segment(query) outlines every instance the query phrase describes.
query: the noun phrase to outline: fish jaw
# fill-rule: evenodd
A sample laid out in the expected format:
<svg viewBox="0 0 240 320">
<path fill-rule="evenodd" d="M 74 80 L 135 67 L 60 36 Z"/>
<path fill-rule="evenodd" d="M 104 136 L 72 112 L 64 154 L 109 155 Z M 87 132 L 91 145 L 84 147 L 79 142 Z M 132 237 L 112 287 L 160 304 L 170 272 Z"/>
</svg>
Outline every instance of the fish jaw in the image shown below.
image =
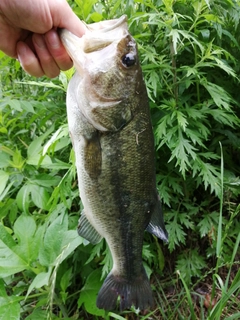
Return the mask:
<svg viewBox="0 0 240 320">
<path fill-rule="evenodd" d="M 83 37 L 79 38 L 65 29 L 62 30 L 60 35 L 63 43 L 72 59 L 76 68 L 76 71 L 81 79 L 80 84 L 73 90 L 68 90 L 69 95 L 77 94 L 77 100 L 81 101 L 79 108 L 88 121 L 99 131 L 118 131 L 132 119 L 134 114 L 134 105 L 130 99 L 135 96 L 136 86 L 136 79 L 139 75 L 140 68 L 139 67 L 137 49 L 136 43 L 129 33 L 127 27 L 126 18 L 124 15 L 122 18 L 111 21 L 107 23 L 107 28 L 103 29 L 104 21 L 101 29 L 96 29 L 97 24 L 93 24 Z M 131 64 L 130 68 L 125 64 Z"/>
<path fill-rule="evenodd" d="M 110 45 L 114 46 L 123 38 L 128 34 L 127 21 L 127 16 L 125 15 L 118 19 L 109 20 L 98 23 L 91 24 L 86 27 L 86 33 L 80 38 L 75 35 L 66 29 L 61 29 L 59 32 L 61 40 L 66 49 L 74 63 L 75 66 L 80 75 L 84 76 L 84 72 L 89 69 L 89 65 L 86 66 L 87 58 L 86 58 L 89 53 L 93 53 L 88 62 L 88 63 L 95 58 L 94 53 L 107 47 Z M 111 57 L 108 53 L 108 60 L 111 61 L 110 59 L 114 57 L 115 53 L 110 47 L 109 52 L 113 52 Z M 107 51 L 103 51 L 102 56 L 104 57 Z"/>
</svg>

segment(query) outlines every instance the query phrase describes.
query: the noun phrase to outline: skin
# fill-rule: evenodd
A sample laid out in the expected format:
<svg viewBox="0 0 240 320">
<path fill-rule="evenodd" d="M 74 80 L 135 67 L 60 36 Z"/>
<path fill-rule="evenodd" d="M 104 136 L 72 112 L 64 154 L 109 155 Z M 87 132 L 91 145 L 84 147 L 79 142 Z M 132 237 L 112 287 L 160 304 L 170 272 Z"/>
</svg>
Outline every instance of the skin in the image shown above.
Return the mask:
<svg viewBox="0 0 240 320">
<path fill-rule="evenodd" d="M 60 70 L 66 70 L 72 67 L 72 61 L 61 42 L 57 30 L 59 28 L 65 28 L 80 37 L 85 33 L 85 26 L 78 18 L 65 0 L 26 0 L 22 1 L 16 0 L 0 0 L 0 50 L 12 58 L 17 58 L 26 72 L 33 76 L 40 77 L 45 75 L 51 78 L 56 77 L 60 72 Z"/>
</svg>

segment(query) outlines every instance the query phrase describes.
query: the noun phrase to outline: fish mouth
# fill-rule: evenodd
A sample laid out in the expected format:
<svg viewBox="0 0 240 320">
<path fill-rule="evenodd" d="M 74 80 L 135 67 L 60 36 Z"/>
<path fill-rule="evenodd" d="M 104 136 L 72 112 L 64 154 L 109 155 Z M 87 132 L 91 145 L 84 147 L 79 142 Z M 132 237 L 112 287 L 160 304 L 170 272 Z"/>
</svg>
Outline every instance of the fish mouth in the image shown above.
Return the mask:
<svg viewBox="0 0 240 320">
<path fill-rule="evenodd" d="M 119 19 L 115 19 L 103 21 L 96 23 L 91 24 L 86 26 L 86 31 L 84 35 L 80 38 L 70 32 L 66 29 L 60 29 L 59 34 L 62 42 L 65 48 L 73 61 L 76 68 L 80 74 L 83 74 L 84 67 L 86 63 L 85 58 L 86 54 L 98 51 L 114 43 L 118 43 L 122 38 L 128 35 L 127 20 L 127 16 L 123 14 Z"/>
</svg>

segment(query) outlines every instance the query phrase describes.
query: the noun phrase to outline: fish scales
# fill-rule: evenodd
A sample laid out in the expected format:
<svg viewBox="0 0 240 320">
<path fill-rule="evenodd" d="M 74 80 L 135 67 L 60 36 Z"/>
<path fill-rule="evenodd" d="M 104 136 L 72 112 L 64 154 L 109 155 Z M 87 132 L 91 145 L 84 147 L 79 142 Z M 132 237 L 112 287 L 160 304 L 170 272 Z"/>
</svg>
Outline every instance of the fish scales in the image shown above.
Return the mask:
<svg viewBox="0 0 240 320">
<path fill-rule="evenodd" d="M 167 233 L 164 225 L 160 200 L 156 188 L 154 156 L 154 142 L 147 93 L 138 59 L 137 47 L 135 41 L 129 33 L 125 16 L 117 19 L 94 24 L 86 28 L 86 33 L 82 38 L 78 38 L 65 29 L 62 30 L 60 36 L 76 67 L 76 72 L 69 84 L 67 94 L 67 108 L 69 129 L 75 152 L 80 195 L 84 208 L 79 221 L 78 230 L 79 234 L 91 242 L 96 243 L 105 238 L 113 258 L 113 268 L 105 280 L 99 292 L 97 299 L 97 306 L 106 310 L 113 310 L 117 308 L 118 298 L 121 310 L 128 309 L 133 305 L 140 309 L 146 309 L 153 306 L 153 301 L 151 287 L 142 263 L 142 252 L 143 238 L 145 229 L 167 242 Z"/>
</svg>

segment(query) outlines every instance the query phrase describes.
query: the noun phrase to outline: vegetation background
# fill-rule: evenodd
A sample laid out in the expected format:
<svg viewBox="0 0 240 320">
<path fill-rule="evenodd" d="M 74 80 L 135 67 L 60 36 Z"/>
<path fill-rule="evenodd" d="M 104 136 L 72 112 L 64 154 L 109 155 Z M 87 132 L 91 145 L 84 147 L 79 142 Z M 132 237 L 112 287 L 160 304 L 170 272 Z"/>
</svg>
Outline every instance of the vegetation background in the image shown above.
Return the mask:
<svg viewBox="0 0 240 320">
<path fill-rule="evenodd" d="M 88 23 L 128 15 L 130 30 L 138 43 L 139 52 L 149 97 L 156 143 L 157 182 L 164 208 L 166 224 L 170 242 L 166 245 L 146 233 L 143 251 L 144 264 L 150 277 L 156 300 L 156 310 L 143 312 L 133 309 L 122 313 L 101 311 L 95 307 L 96 295 L 104 278 L 111 267 L 111 258 L 104 240 L 95 247 L 77 235 L 76 226 L 81 210 L 81 203 L 79 199 L 73 153 L 68 133 L 65 105 L 65 92 L 73 71 L 64 72 L 54 80 L 32 78 L 23 72 L 18 62 L 7 57 L 0 52 L 0 320 L 85 319 L 240 319 L 240 254 L 239 250 L 240 234 L 239 204 L 240 196 L 240 97 L 239 93 L 240 51 L 240 1 L 228 0 L 126 0 L 70 0 L 70 4 L 81 19 Z"/>
</svg>

